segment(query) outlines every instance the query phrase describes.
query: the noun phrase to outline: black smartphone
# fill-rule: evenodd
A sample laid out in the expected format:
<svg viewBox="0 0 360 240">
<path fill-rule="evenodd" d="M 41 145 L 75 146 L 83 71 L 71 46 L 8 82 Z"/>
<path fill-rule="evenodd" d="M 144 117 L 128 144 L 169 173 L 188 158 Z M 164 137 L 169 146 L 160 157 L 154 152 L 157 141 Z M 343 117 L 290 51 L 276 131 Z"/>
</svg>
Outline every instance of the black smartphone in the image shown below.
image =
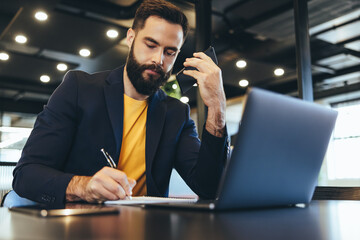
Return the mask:
<svg viewBox="0 0 360 240">
<path fill-rule="evenodd" d="M 110 207 L 102 205 L 86 204 L 69 204 L 70 208 L 67 207 L 61 208 L 54 208 L 49 206 L 41 205 L 37 205 L 23 206 L 13 207 L 9 208 L 10 211 L 22 213 L 39 217 L 60 217 L 64 216 L 83 215 L 89 215 L 112 214 L 118 214 L 121 209 L 114 207 Z M 72 206 L 75 208 L 71 208 Z"/>
<path fill-rule="evenodd" d="M 196 68 L 192 67 L 185 67 L 176 74 L 176 78 L 180 87 L 182 94 L 185 94 L 188 90 L 192 88 L 195 83 L 197 82 L 196 79 L 183 73 L 184 70 L 197 70 Z M 218 63 L 214 48 L 211 46 L 205 51 L 204 52 L 205 54 L 210 57 L 215 64 L 218 65 Z"/>
</svg>

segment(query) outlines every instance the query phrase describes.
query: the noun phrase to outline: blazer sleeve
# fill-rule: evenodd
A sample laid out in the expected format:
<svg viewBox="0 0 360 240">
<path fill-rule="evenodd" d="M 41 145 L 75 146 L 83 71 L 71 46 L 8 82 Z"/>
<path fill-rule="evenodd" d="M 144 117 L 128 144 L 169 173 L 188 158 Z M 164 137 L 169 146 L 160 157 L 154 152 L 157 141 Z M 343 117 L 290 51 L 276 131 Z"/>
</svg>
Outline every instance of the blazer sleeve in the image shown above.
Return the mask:
<svg viewBox="0 0 360 240">
<path fill-rule="evenodd" d="M 229 142 L 227 130 L 223 137 L 218 137 L 214 136 L 207 131 L 204 125 L 202 139 L 201 143 L 197 134 L 196 127 L 192 119 L 190 119 L 190 111 L 189 106 L 187 106 L 186 113 L 186 121 L 180 137 L 177 149 L 177 156 L 175 162 L 175 168 L 181 176 L 194 192 L 199 195 L 200 198 L 207 199 L 212 199 L 216 198 L 217 189 L 229 154 Z"/>
<path fill-rule="evenodd" d="M 72 140 L 76 130 L 77 114 L 77 93 L 78 89 L 75 73 L 70 71 L 65 76 L 63 81 L 53 93 L 43 111 L 39 114 L 35 123 L 34 128 L 24 147 L 21 157 L 14 171 L 13 188 L 19 195 L 37 202 L 48 204 L 63 204 L 65 199 L 65 194 L 67 186 L 73 175 L 63 172 L 62 170 L 72 145 Z"/>
</svg>

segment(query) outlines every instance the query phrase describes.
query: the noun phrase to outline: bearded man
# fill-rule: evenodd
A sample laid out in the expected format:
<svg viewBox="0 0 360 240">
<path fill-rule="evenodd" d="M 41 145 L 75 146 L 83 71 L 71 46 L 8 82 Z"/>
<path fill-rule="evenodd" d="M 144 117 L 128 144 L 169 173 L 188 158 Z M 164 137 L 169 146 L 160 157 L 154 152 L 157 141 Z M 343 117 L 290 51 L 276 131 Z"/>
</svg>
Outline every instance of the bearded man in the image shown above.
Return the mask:
<svg viewBox="0 0 360 240">
<path fill-rule="evenodd" d="M 188 31 L 188 23 L 184 14 L 175 6 L 163 0 L 143 1 L 136 13 L 133 25 L 127 32 L 127 43 L 130 49 L 126 64 L 114 70 L 90 74 L 80 71 L 69 71 L 61 84 L 55 91 L 38 117 L 14 172 L 13 188 L 21 196 L 40 203 L 51 204 L 61 204 L 67 201 L 79 201 L 96 202 L 121 199 L 132 195 L 167 196 L 171 172 L 174 167 L 192 190 L 202 198 L 214 198 L 225 163 L 227 148 L 227 137 L 225 129 L 225 96 L 223 88 L 221 71 L 211 59 L 203 53 L 194 53 L 194 57 L 186 59 L 184 66 L 196 67 L 198 71 L 184 71 L 188 75 L 194 77 L 197 81 L 201 96 L 208 109 L 208 114 L 201 142 L 198 138 L 194 122 L 190 118 L 190 110 L 188 105 L 166 95 L 160 88 L 169 78 L 175 61 L 184 42 Z M 105 150 L 116 162 L 116 168 L 110 168 L 100 149 Z"/>
</svg>

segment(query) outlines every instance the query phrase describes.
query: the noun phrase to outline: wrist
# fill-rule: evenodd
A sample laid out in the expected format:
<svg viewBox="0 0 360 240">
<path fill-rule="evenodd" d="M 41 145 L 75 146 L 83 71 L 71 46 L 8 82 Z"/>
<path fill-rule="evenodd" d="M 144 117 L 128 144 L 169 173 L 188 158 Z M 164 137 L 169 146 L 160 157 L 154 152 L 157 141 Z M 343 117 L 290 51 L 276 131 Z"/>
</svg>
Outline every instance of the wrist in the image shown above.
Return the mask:
<svg viewBox="0 0 360 240">
<path fill-rule="evenodd" d="M 75 201 L 86 200 L 84 199 L 86 187 L 91 178 L 92 177 L 82 176 L 74 176 L 69 183 L 67 188 L 66 191 L 66 201 Z"/>
<path fill-rule="evenodd" d="M 225 116 L 225 109 L 218 108 L 214 107 L 210 108 L 208 108 L 208 113 L 205 127 L 208 132 L 213 135 L 217 137 L 223 137 L 225 133 L 225 123 L 226 125 Z"/>
</svg>

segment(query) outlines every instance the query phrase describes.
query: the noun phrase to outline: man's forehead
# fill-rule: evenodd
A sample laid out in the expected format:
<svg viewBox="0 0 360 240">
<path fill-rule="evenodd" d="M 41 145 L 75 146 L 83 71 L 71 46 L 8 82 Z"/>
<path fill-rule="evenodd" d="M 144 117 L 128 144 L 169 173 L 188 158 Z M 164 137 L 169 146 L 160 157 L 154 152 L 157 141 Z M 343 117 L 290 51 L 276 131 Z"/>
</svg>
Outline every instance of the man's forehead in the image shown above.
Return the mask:
<svg viewBox="0 0 360 240">
<path fill-rule="evenodd" d="M 146 19 L 145 23 L 143 28 L 138 30 L 138 33 L 142 38 L 153 39 L 160 44 L 171 45 L 171 47 L 177 47 L 179 50 L 183 42 L 183 30 L 181 25 L 179 24 L 172 23 L 162 18 L 155 16 L 151 16 Z"/>
</svg>

